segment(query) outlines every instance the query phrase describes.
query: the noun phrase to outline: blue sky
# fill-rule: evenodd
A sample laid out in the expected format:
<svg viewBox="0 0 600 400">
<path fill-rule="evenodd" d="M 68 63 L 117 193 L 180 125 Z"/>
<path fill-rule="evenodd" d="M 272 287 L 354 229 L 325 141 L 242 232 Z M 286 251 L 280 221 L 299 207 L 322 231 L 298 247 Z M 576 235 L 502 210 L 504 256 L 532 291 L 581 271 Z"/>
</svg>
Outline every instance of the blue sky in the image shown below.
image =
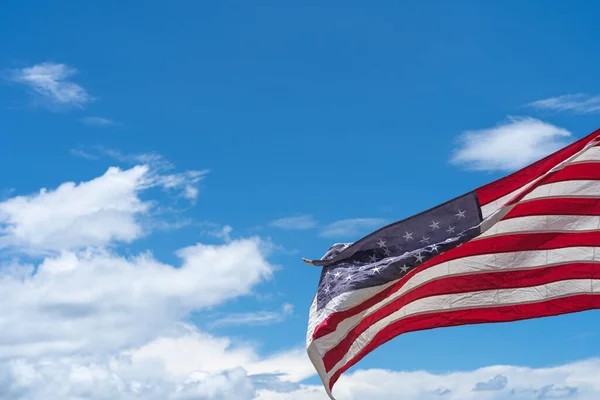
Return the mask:
<svg viewBox="0 0 600 400">
<path fill-rule="evenodd" d="M 207 383 L 225 379 L 224 392 L 185 387 L 193 398 L 321 399 L 317 380 L 303 352 L 308 310 L 320 271 L 301 262 L 301 257 L 319 258 L 333 242 L 353 241 L 385 223 L 404 218 L 491 181 L 599 128 L 600 84 L 597 77 L 600 49 L 594 34 L 600 9 L 591 3 L 529 1 L 479 2 L 304 2 L 297 4 L 274 2 L 76 2 L 7 1 L 0 12 L 0 260 L 6 273 L 6 313 L 14 316 L 0 323 L 17 328 L 19 339 L 6 336 L 0 350 L 1 371 L 9 376 L 11 398 L 44 398 L 56 384 L 63 398 L 75 398 L 81 388 L 64 384 L 64 376 L 44 370 L 42 361 L 88 369 L 98 393 L 115 388 L 89 370 L 90 362 L 108 370 L 111 357 L 135 355 L 136 380 L 119 370 L 128 383 L 158 379 L 160 391 L 145 394 L 169 399 L 190 373 L 210 372 Z M 453 388 L 448 397 L 464 399 L 476 380 L 502 386 L 476 398 L 500 399 L 515 388 L 522 396 L 598 396 L 579 378 L 559 371 L 584 370 L 583 374 L 600 374 L 597 349 L 598 312 L 514 323 L 442 329 L 403 335 L 372 353 L 351 371 L 357 379 L 376 368 L 388 374 L 424 370 L 430 387 L 405 396 L 417 399 L 455 381 L 453 371 L 463 371 L 466 386 Z M 514 370 L 479 370 L 499 365 L 521 366 L 542 380 L 520 387 Z M 25 363 L 43 385 L 17 385 L 16 363 Z M 144 362 L 148 353 L 175 375 L 161 379 Z M 341 400 L 376 394 L 350 390 L 351 381 L 340 381 Z M 178 352 L 193 354 L 192 360 L 167 356 Z M 545 376 L 539 369 L 554 366 L 560 369 Z M 22 274 L 32 268 L 40 275 L 33 278 Z M 121 398 L 137 398 L 133 391 L 120 393 Z M 90 337 L 89 343 L 78 343 L 77 337 Z M 122 323 L 120 315 L 129 315 L 130 324 Z M 262 384 L 256 375 L 273 377 Z"/>
</svg>

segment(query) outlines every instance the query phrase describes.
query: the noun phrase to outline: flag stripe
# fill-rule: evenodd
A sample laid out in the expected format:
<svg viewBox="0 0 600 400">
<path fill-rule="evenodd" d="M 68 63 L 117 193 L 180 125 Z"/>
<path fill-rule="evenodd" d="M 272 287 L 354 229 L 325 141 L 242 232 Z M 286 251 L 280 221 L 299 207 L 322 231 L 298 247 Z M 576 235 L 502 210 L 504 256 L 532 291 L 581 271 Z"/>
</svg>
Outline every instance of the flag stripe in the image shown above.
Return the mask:
<svg viewBox="0 0 600 400">
<path fill-rule="evenodd" d="M 412 276 L 428 268 L 445 262 L 470 256 L 497 253 L 533 250 L 548 250 L 564 247 L 587 246 L 591 247 L 600 244 L 600 231 L 592 232 L 554 232 L 532 233 L 522 233 L 504 236 L 475 239 L 436 257 L 416 268 L 390 286 L 353 308 L 340 312 L 334 312 L 327 317 L 325 321 L 315 328 L 313 335 L 315 339 L 332 332 L 341 320 L 377 304 L 391 294 L 400 289 L 405 282 Z"/>
<path fill-rule="evenodd" d="M 528 188 L 532 186 L 536 182 L 531 182 L 530 184 L 523 186 L 512 192 L 500 198 L 481 207 L 482 217 L 484 220 L 499 210 L 507 203 Z"/>
<path fill-rule="evenodd" d="M 518 201 L 534 188 L 539 185 L 545 182 L 547 175 L 542 175 L 511 192 L 493 201 L 481 206 L 482 218 L 487 218 L 491 215 L 510 202 L 513 203 Z M 592 162 L 593 161 L 597 162 L 600 161 L 600 149 L 596 143 L 594 146 L 587 149 L 568 163 L 565 165 L 557 167 L 556 171 L 559 171 L 562 167 L 576 163 Z M 552 174 L 552 170 L 546 174 Z"/>
<path fill-rule="evenodd" d="M 325 367 L 328 372 L 344 357 L 356 340 L 360 338 L 361 345 L 367 343 L 363 335 L 369 328 L 382 319 L 404 308 L 406 316 L 422 311 L 413 302 L 430 297 L 438 298 L 439 295 L 458 294 L 468 296 L 470 292 L 479 292 L 495 289 L 522 288 L 567 280 L 600 278 L 600 264 L 596 262 L 569 263 L 539 268 L 502 271 L 453 276 L 431 281 L 410 291 L 373 313 L 365 317 L 334 347 L 324 354 L 323 359 Z"/>
<path fill-rule="evenodd" d="M 549 172 L 537 180 L 535 184 L 529 185 L 506 203 L 506 205 L 513 205 L 519 202 L 528 196 L 530 193 L 539 188 L 548 187 L 553 183 L 573 181 L 597 181 L 600 177 L 600 163 L 596 160 L 577 163 L 569 163 Z M 587 153 L 590 150 L 586 150 L 582 155 Z"/>
<path fill-rule="evenodd" d="M 592 160 L 596 161 L 600 160 L 600 149 L 599 144 L 594 145 L 596 146 L 590 148 L 572 160 L 571 163 L 576 163 L 581 162 L 592 161 Z"/>
<path fill-rule="evenodd" d="M 320 310 L 317 310 L 316 305 L 309 322 L 310 339 L 325 335 L 331 323 L 332 315 L 341 314 L 356 307 L 365 307 L 365 299 L 370 299 L 399 281 L 395 280 L 383 285 L 360 289 L 354 291 L 346 292 L 332 299 L 329 304 L 334 304 L 337 306 L 334 314 L 332 314 L 331 307 L 327 306 Z M 347 316 L 354 315 L 349 313 Z M 337 308 L 341 306 L 345 308 Z"/>
<path fill-rule="evenodd" d="M 592 215 L 590 216 L 600 215 L 600 198 L 568 198 L 561 197 L 557 198 L 544 198 L 521 202 L 514 207 L 504 218 L 504 220 L 520 217 L 528 216 L 551 215 Z"/>
<path fill-rule="evenodd" d="M 333 284 L 333 295 L 317 298 L 319 306 L 311 308 L 307 346 L 312 360 L 327 388 L 331 388 L 341 374 L 375 348 L 401 333 L 444 326 L 517 320 L 575 312 L 600 307 L 600 248 L 600 129 L 574 143 L 508 176 L 483 186 L 471 193 L 478 210 L 467 211 L 467 218 L 478 215 L 478 220 L 463 219 L 470 225 L 458 226 L 456 239 L 435 238 L 430 246 L 425 234 L 422 248 L 406 248 L 403 242 L 398 243 L 399 232 L 382 229 L 371 235 L 371 240 L 386 251 L 384 260 L 362 264 L 360 257 L 350 263 L 336 265 L 337 271 L 318 287 L 327 293 Z M 456 220 L 447 217 L 457 211 L 456 218 L 465 218 L 465 207 L 448 202 L 450 211 L 439 207 L 440 215 L 433 218 L 431 230 L 440 229 L 439 220 L 452 235 Z M 419 214 L 411 220 L 420 238 L 427 221 Z M 390 246 L 405 247 L 403 255 L 389 254 L 386 243 Z M 449 249 L 446 242 L 462 238 Z M 361 290 L 359 285 L 371 285 L 368 291 Z M 341 297 L 339 290 L 346 290 Z"/>
<path fill-rule="evenodd" d="M 403 333 L 442 327 L 481 323 L 506 322 L 543 317 L 553 316 L 600 308 L 600 296 L 594 290 L 600 291 L 600 281 L 592 281 L 593 288 L 587 293 L 571 295 L 566 294 L 548 298 L 543 301 L 520 304 L 515 304 L 469 309 L 461 309 L 416 315 L 406 319 L 393 322 L 375 336 L 365 347 L 343 366 L 330 375 L 329 382 L 329 388 L 333 387 L 340 375 L 374 349 L 393 338 Z"/>
<path fill-rule="evenodd" d="M 323 354 L 342 340 L 345 335 L 359 323 L 361 318 L 369 316 L 406 293 L 432 281 L 452 276 L 496 272 L 507 270 L 532 269 L 539 268 L 549 264 L 556 265 L 571 263 L 580 263 L 600 261 L 600 248 L 594 247 L 570 247 L 551 250 L 539 250 L 475 256 L 437 265 L 414 275 L 400 288 L 375 305 L 343 320 L 333 322 L 339 322 L 337 326 L 326 336 L 315 338 L 316 345 Z"/>
<path fill-rule="evenodd" d="M 592 162 L 588 161 L 588 162 L 577 163 L 568 165 L 558 171 L 548 174 L 546 179 L 544 180 L 544 184 L 573 180 L 600 180 L 600 165 L 597 161 Z"/>
<path fill-rule="evenodd" d="M 568 197 L 578 198 L 585 197 L 600 197 L 600 188 L 599 181 L 595 180 L 579 180 L 575 181 L 567 181 L 551 183 L 546 185 L 540 185 L 524 196 L 520 201 L 530 200 L 543 198 Z"/>
<path fill-rule="evenodd" d="M 501 269 L 530 268 L 539 267 L 547 263 L 558 263 L 594 261 L 595 247 L 564 247 L 551 250 L 532 250 L 518 251 L 494 254 L 475 255 L 418 269 L 399 280 L 392 286 L 383 290 L 356 307 L 343 311 L 332 313 L 320 324 L 316 328 L 313 334 L 313 339 L 318 340 L 320 349 L 328 349 L 332 347 L 364 316 L 374 312 L 381 307 L 402 295 L 410 289 L 435 279 L 457 274 L 465 274 L 477 272 L 488 272 Z"/>
<path fill-rule="evenodd" d="M 483 206 L 507 195 L 546 173 L 553 167 L 584 149 L 586 145 L 600 134 L 600 129 L 554 153 L 512 174 L 493 182 L 483 186 L 476 190 L 481 205 Z"/>
<path fill-rule="evenodd" d="M 559 232 L 590 231 L 598 229 L 600 225 L 600 216 L 560 215 L 547 216 L 545 215 L 539 215 L 537 216 L 531 216 L 514 218 L 506 220 L 501 220 L 479 236 L 480 238 L 504 235 L 511 233 L 540 232 Z"/>
</svg>

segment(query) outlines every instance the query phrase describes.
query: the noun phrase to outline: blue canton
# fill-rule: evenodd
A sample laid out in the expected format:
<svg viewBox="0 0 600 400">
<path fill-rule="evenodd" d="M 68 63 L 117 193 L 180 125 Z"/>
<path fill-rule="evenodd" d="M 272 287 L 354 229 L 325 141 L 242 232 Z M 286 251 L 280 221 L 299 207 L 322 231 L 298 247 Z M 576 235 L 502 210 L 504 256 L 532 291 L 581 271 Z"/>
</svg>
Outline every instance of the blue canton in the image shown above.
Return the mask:
<svg viewBox="0 0 600 400">
<path fill-rule="evenodd" d="M 400 278 L 414 268 L 439 254 L 449 250 L 479 235 L 482 218 L 476 194 L 472 192 L 427 211 L 385 227 L 352 244 L 337 244 L 331 247 L 325 256 L 314 264 L 323 266 L 317 294 L 317 308 L 321 309 L 333 298 L 349 291 L 381 285 Z"/>
</svg>

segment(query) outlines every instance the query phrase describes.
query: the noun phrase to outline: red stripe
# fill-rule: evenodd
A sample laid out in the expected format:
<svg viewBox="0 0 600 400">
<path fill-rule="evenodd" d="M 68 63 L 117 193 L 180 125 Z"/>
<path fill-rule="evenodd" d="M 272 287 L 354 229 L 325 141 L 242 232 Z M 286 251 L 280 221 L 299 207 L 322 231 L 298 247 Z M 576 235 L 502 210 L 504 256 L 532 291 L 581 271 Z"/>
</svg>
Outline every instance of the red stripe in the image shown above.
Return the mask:
<svg viewBox="0 0 600 400">
<path fill-rule="evenodd" d="M 505 220 L 513 218 L 529 216 L 552 215 L 586 215 L 595 216 L 600 215 L 600 198 L 541 198 L 517 204 L 503 219 Z"/>
<path fill-rule="evenodd" d="M 422 265 L 414 269 L 397 282 L 354 307 L 347 310 L 332 313 L 316 327 L 313 333 L 313 340 L 335 331 L 340 322 L 367 309 L 381 301 L 402 287 L 410 277 L 426 269 L 444 262 L 470 256 L 497 253 L 533 250 L 545 250 L 576 246 L 600 246 L 600 231 L 592 232 L 559 232 L 521 233 L 491 237 L 473 240 L 433 258 Z"/>
<path fill-rule="evenodd" d="M 600 180 L 600 163 L 596 162 L 586 162 L 584 163 L 580 163 L 570 164 L 555 172 L 546 180 L 544 180 L 544 184 L 573 180 Z"/>
<path fill-rule="evenodd" d="M 512 174 L 476 189 L 479 201 L 482 206 L 498 199 L 516 190 L 537 178 L 541 176 L 555 166 L 580 151 L 593 139 L 600 134 L 600 129 L 558 151 Z"/>
<path fill-rule="evenodd" d="M 600 168 L 596 168 L 600 165 L 598 162 L 586 162 L 584 163 L 570 164 L 561 169 L 548 174 L 531 186 L 526 189 L 510 200 L 507 204 L 516 204 L 524 199 L 529 194 L 539 187 L 543 185 L 559 182 L 581 180 L 600 180 Z"/>
<path fill-rule="evenodd" d="M 508 322 L 543 317 L 554 316 L 600 308 L 600 295 L 585 294 L 553 299 L 536 303 L 451 311 L 417 315 L 401 320 L 389 325 L 375 336 L 373 340 L 358 354 L 331 377 L 329 384 L 331 390 L 342 373 L 351 367 L 376 348 L 402 333 L 444 327 L 456 326 L 470 324 Z"/>
<path fill-rule="evenodd" d="M 381 308 L 372 314 L 365 317 L 334 347 L 329 350 L 323 357 L 325 368 L 329 372 L 349 350 L 353 342 L 372 325 L 416 300 L 432 296 L 481 291 L 486 290 L 530 287 L 563 280 L 573 279 L 600 278 L 600 263 L 579 262 L 560 265 L 529 269 L 484 273 L 477 273 L 466 275 L 441 278 L 424 284 L 408 292 L 397 299 Z"/>
</svg>

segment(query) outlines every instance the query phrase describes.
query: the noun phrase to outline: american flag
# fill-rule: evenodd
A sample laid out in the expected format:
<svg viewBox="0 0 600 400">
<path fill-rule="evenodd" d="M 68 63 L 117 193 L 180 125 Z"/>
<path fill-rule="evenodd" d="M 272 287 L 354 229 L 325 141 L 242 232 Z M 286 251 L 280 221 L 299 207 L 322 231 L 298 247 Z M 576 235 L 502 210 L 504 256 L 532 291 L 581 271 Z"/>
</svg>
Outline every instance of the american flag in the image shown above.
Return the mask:
<svg viewBox="0 0 600 400">
<path fill-rule="evenodd" d="M 584 138 L 519 171 L 422 213 L 384 227 L 352 244 L 335 244 L 322 259 L 305 262 L 322 268 L 318 289 L 311 306 L 307 336 L 307 351 L 330 397 L 333 386 L 341 374 L 379 346 L 402 333 L 456 325 L 512 321 L 549 316 L 600 308 L 600 129 Z"/>
</svg>

